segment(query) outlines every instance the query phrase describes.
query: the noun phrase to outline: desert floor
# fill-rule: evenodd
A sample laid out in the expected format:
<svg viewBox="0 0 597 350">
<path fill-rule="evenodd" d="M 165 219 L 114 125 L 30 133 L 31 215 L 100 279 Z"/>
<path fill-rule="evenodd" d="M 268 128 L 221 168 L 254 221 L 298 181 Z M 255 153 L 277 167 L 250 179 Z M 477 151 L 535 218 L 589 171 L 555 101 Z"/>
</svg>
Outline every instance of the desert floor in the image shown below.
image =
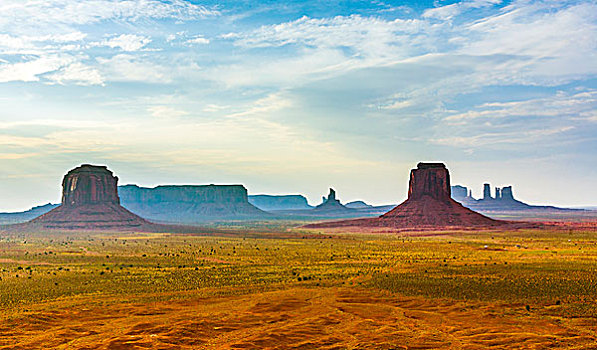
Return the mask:
<svg viewBox="0 0 597 350">
<path fill-rule="evenodd" d="M 0 234 L 0 349 L 253 349 L 257 348 L 304 349 L 597 349 L 597 234 L 594 230 L 574 229 L 492 232 L 438 232 L 379 234 L 346 234 L 260 226 L 243 231 L 234 226 L 228 234 L 199 234 L 47 233 Z"/>
</svg>

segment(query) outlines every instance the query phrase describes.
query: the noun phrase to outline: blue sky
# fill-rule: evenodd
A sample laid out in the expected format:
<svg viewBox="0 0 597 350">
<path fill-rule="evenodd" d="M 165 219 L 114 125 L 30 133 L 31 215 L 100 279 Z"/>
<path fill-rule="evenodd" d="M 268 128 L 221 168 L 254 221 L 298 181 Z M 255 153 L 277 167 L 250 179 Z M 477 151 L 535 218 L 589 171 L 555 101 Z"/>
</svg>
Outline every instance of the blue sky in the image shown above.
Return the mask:
<svg viewBox="0 0 597 350">
<path fill-rule="evenodd" d="M 107 164 L 125 182 L 149 186 L 174 183 L 243 183 L 251 193 L 303 193 L 315 204 L 333 185 L 342 201 L 361 199 L 373 203 L 397 203 L 406 197 L 408 171 L 421 160 L 445 162 L 451 171 L 453 183 L 469 186 L 479 196 L 483 182 L 514 186 L 515 196 L 532 203 L 580 205 L 597 204 L 597 4 L 593 1 L 510 1 L 488 0 L 450 1 L 230 1 L 4 0 L 0 1 L 0 211 L 27 209 L 34 205 L 59 201 L 61 178 L 66 171 L 82 163 Z"/>
</svg>

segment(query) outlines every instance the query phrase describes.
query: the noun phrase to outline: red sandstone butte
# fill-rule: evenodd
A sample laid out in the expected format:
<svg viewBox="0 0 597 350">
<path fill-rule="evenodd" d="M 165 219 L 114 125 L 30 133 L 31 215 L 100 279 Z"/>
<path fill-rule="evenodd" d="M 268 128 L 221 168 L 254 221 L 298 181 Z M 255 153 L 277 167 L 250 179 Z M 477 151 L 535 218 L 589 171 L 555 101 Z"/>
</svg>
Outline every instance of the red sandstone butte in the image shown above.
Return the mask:
<svg viewBox="0 0 597 350">
<path fill-rule="evenodd" d="M 97 166 L 84 164 L 66 173 L 62 183 L 62 205 L 33 220 L 29 224 L 42 229 L 65 229 L 74 230 L 78 229 L 85 230 L 103 229 L 130 230 L 150 227 L 152 224 L 122 207 L 118 196 L 117 187 L 118 178 L 104 166 Z"/>
<path fill-rule="evenodd" d="M 450 176 L 448 170 L 443 163 L 419 163 L 416 169 L 411 169 L 409 184 L 408 199 L 387 213 L 377 218 L 337 221 L 306 225 L 309 228 L 358 227 L 383 227 L 399 229 L 435 229 L 481 227 L 491 228 L 511 224 L 504 221 L 495 220 L 473 211 L 463 206 L 451 198 Z"/>
</svg>

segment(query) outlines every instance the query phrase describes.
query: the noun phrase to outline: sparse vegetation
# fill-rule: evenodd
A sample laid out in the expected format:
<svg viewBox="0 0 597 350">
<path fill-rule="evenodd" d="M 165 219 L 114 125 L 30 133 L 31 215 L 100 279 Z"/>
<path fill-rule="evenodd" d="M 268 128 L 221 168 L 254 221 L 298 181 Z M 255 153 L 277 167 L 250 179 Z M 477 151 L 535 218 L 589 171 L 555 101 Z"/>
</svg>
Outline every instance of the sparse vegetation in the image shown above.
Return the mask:
<svg viewBox="0 0 597 350">
<path fill-rule="evenodd" d="M 233 234 L 220 237 L 188 235 L 148 234 L 45 234 L 1 236 L 0 241 L 0 306 L 3 323 L 24 322 L 57 310 L 109 308 L 135 303 L 140 305 L 203 298 L 238 298 L 239 302 L 253 304 L 252 298 L 244 299 L 243 295 L 261 295 L 296 290 L 306 293 L 318 293 L 324 298 L 350 291 L 378 296 L 426 300 L 430 303 L 455 303 L 472 310 L 493 305 L 496 316 L 538 317 L 524 322 L 557 322 L 558 326 L 571 328 L 586 341 L 597 341 L 595 323 L 578 321 L 584 319 L 593 321 L 597 315 L 597 238 L 594 232 L 566 231 L 473 232 L 419 236 L 377 235 L 337 235 L 281 230 L 277 237 L 273 229 L 261 237 L 254 231 L 250 236 Z M 10 339 L 23 342 L 36 331 L 11 334 Z M 8 343 L 8 331 L 0 329 L 0 348 Z"/>
</svg>

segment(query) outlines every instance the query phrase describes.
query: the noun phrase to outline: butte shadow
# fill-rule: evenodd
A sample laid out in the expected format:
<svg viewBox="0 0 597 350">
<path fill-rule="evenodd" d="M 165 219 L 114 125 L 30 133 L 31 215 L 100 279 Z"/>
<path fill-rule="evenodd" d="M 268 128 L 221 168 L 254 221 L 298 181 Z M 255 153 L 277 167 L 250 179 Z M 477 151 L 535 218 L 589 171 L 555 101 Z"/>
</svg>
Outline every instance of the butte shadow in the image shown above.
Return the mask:
<svg viewBox="0 0 597 350">
<path fill-rule="evenodd" d="M 407 200 L 388 212 L 376 218 L 358 219 L 318 223 L 303 226 L 307 228 L 354 228 L 358 229 L 377 228 L 386 228 L 399 231 L 465 229 L 521 228 L 531 226 L 527 223 L 517 223 L 492 219 L 465 207 L 451 198 L 451 192 L 449 171 L 443 163 L 419 163 L 416 169 L 412 169 L 410 175 L 408 196 Z"/>
</svg>

